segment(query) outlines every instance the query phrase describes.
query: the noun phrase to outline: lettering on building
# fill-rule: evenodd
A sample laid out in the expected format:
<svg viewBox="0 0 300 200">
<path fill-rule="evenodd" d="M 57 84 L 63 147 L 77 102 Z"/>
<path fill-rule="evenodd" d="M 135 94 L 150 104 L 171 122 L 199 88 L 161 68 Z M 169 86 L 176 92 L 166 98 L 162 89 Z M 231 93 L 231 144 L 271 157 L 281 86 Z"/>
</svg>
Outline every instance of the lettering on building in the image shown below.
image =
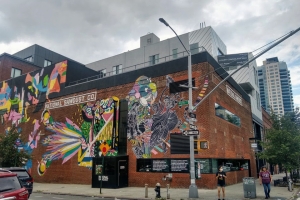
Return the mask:
<svg viewBox="0 0 300 200">
<path fill-rule="evenodd" d="M 92 92 L 90 93 L 78 95 L 71 97 L 61 99 L 53 101 L 47 102 L 45 105 L 45 109 L 52 109 L 69 106 L 77 104 L 80 104 L 85 102 L 94 101 L 96 100 L 97 92 Z"/>
<path fill-rule="evenodd" d="M 240 95 L 239 95 L 234 91 L 227 85 L 226 86 L 226 90 L 228 95 L 241 105 L 242 105 L 242 99 Z"/>
</svg>

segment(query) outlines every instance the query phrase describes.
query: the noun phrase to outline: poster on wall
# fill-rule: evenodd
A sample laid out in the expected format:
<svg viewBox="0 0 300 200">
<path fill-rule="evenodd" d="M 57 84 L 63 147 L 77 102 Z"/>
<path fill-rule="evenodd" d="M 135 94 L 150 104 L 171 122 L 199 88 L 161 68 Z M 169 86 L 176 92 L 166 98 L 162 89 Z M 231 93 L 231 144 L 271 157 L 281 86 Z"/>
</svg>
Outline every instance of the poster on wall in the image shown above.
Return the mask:
<svg viewBox="0 0 300 200">
<path fill-rule="evenodd" d="M 179 172 L 188 173 L 189 171 L 189 159 L 171 159 L 171 172 Z"/>
<path fill-rule="evenodd" d="M 169 160 L 167 159 L 160 159 L 158 160 L 152 160 L 152 171 L 161 172 L 169 172 Z"/>
<path fill-rule="evenodd" d="M 101 175 L 103 170 L 103 165 L 96 165 L 95 170 L 95 174 L 97 175 Z"/>
</svg>

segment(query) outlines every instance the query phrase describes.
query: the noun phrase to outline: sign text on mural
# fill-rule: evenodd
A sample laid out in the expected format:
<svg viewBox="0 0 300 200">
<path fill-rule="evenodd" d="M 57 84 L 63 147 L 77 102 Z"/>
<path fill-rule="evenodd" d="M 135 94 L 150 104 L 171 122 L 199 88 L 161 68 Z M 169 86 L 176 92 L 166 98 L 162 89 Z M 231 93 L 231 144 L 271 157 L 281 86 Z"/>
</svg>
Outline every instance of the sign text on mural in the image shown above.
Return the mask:
<svg viewBox="0 0 300 200">
<path fill-rule="evenodd" d="M 83 95 L 78 95 L 71 97 L 61 99 L 53 101 L 48 102 L 45 104 L 45 108 L 48 109 L 52 109 L 62 107 L 69 106 L 82 103 L 91 101 L 95 101 L 96 100 L 97 92 L 91 92 L 93 93 L 81 94 Z"/>
</svg>

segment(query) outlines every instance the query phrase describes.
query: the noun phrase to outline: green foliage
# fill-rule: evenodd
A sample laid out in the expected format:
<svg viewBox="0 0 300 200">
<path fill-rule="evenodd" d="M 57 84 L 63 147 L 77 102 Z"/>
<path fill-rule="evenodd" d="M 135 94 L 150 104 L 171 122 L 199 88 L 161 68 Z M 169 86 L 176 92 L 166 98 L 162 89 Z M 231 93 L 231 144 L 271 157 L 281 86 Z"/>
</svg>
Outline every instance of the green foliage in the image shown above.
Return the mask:
<svg viewBox="0 0 300 200">
<path fill-rule="evenodd" d="M 12 166 L 20 167 L 24 166 L 24 163 L 29 159 L 31 159 L 31 157 L 27 152 L 23 151 L 24 150 L 19 151 L 16 146 L 16 141 L 19 137 L 19 133 L 17 131 L 15 127 L 14 127 L 7 133 L 9 134 L 0 134 L 0 150 L 1 154 L 0 155 L 0 166 L 5 167 L 14 167 Z"/>
<path fill-rule="evenodd" d="M 289 170 L 298 168 L 300 164 L 300 127 L 299 118 L 300 120 L 299 108 L 297 108 L 295 112 L 288 113 L 281 117 L 274 114 L 271 115 L 271 119 L 273 123 L 272 128 L 268 130 L 265 136 L 265 141 L 260 142 L 264 149 L 259 155 L 260 158 L 265 159 L 272 164 L 278 164 Z"/>
</svg>

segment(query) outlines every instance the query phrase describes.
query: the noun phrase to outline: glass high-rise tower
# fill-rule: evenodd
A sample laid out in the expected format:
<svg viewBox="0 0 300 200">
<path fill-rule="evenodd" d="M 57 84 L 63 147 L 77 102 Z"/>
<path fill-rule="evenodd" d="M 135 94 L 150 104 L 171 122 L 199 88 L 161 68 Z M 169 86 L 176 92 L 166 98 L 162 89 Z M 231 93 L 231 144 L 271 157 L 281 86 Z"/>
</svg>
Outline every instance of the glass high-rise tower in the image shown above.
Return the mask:
<svg viewBox="0 0 300 200">
<path fill-rule="evenodd" d="M 269 58 L 264 61 L 262 66 L 258 67 L 258 73 L 259 85 L 261 97 L 261 103 L 265 110 L 270 113 L 273 109 L 273 112 L 279 115 L 282 115 L 288 112 L 294 111 L 293 95 L 291 81 L 290 77 L 290 73 L 285 62 L 279 61 L 277 57 L 272 57 L 274 58 Z"/>
</svg>

